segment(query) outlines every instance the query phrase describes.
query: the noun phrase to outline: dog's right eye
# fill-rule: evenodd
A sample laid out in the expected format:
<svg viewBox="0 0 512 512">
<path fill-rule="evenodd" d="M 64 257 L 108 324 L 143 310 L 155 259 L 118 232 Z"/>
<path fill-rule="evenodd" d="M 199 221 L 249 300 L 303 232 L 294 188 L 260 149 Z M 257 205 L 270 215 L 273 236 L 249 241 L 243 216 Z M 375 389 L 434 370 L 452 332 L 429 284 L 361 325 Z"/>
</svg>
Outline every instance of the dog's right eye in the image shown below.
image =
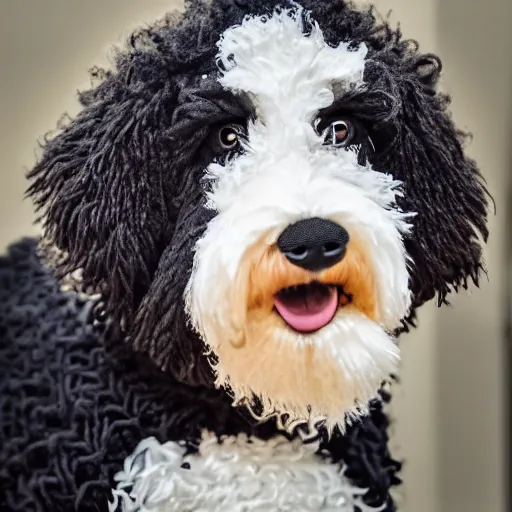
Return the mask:
<svg viewBox="0 0 512 512">
<path fill-rule="evenodd" d="M 240 146 L 241 140 L 244 135 L 244 127 L 239 124 L 229 124 L 222 127 L 219 131 L 219 141 L 222 149 L 226 151 L 231 151 L 236 149 Z"/>
</svg>

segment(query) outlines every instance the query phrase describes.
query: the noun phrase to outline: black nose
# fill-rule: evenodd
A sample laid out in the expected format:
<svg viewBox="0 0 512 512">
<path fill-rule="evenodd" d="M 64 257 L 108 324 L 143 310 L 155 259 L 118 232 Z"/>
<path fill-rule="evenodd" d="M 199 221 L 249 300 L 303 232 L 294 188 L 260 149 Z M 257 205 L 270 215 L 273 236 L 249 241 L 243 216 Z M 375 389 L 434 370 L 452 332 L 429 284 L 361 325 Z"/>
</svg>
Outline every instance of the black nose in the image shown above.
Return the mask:
<svg viewBox="0 0 512 512">
<path fill-rule="evenodd" d="M 291 225 L 284 230 L 277 241 L 278 247 L 290 262 L 309 271 L 319 271 L 331 267 L 344 258 L 349 240 L 349 235 L 343 227 L 329 220 L 318 218 L 310 218 Z"/>
</svg>

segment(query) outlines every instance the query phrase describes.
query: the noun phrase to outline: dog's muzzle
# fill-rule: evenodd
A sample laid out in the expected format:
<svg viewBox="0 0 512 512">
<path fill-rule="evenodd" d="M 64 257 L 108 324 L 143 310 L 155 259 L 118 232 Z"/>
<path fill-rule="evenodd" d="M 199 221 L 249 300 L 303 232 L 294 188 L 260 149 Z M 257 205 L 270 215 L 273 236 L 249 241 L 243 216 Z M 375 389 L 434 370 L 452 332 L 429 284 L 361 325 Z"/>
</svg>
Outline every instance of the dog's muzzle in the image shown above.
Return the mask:
<svg viewBox="0 0 512 512">
<path fill-rule="evenodd" d="M 346 254 L 349 240 L 349 234 L 343 227 L 332 221 L 320 218 L 311 218 L 296 222 L 285 229 L 280 236 L 277 242 L 277 246 L 291 264 L 312 273 L 318 273 L 334 266 L 342 260 Z M 283 289 L 276 294 L 274 299 L 275 309 L 288 326 L 298 332 L 309 333 L 321 329 L 331 322 L 339 307 L 342 303 L 348 303 L 350 299 L 338 283 L 322 283 L 317 280 L 311 282 Z"/>
</svg>

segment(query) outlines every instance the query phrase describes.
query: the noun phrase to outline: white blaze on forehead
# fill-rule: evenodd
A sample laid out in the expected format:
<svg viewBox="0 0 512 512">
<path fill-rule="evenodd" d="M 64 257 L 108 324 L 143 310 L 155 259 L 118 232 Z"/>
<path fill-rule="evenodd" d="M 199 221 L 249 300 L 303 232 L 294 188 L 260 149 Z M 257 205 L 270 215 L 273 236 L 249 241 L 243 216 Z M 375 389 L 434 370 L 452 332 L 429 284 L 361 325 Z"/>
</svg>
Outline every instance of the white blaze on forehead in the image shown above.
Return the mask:
<svg viewBox="0 0 512 512">
<path fill-rule="evenodd" d="M 279 115 L 294 119 L 311 120 L 318 110 L 332 104 L 334 97 L 332 89 L 334 84 L 349 86 L 362 83 L 367 48 L 363 43 L 356 49 L 349 49 L 349 43 L 341 43 L 336 49 L 327 44 L 319 27 L 311 22 L 311 32 L 307 35 L 302 9 L 277 11 L 270 17 L 258 17 L 246 18 L 242 24 L 226 31 L 218 44 L 219 49 L 218 60 L 220 67 L 225 70 L 220 81 L 226 87 L 234 91 L 244 91 L 252 96 L 265 122 L 275 120 Z"/>
</svg>

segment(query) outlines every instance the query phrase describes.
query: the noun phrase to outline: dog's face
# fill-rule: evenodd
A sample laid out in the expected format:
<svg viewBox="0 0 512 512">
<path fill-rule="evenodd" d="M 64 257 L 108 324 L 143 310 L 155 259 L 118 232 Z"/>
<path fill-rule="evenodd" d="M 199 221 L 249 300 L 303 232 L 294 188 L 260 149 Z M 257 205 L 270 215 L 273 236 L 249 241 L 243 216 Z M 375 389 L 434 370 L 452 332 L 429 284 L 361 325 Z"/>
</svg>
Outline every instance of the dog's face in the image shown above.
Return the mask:
<svg viewBox="0 0 512 512">
<path fill-rule="evenodd" d="M 218 358 L 216 366 L 218 384 L 230 386 L 238 400 L 256 394 L 270 411 L 273 407 L 306 418 L 309 406 L 314 414 L 341 418 L 357 401 L 364 405 L 396 367 L 399 351 L 390 335 L 409 312 L 410 302 L 408 258 L 403 245 L 403 236 L 409 229 L 410 214 L 401 212 L 395 204 L 400 184 L 391 174 L 374 170 L 366 157 L 372 151 L 370 134 L 356 116 L 345 113 L 341 104 L 345 95 L 364 91 L 364 72 L 367 50 L 364 43 L 351 50 L 345 42 L 334 48 L 325 43 L 321 30 L 313 24 L 308 35 L 301 11 L 280 11 L 267 18 L 253 17 L 224 33 L 219 43 L 220 82 L 226 89 L 247 99 L 255 114 L 243 124 L 228 124 L 219 130 L 220 145 L 226 149 L 226 158 L 208 165 L 205 178 L 212 181 L 207 191 L 207 206 L 216 213 L 196 245 L 195 263 L 187 292 L 187 309 L 199 333 Z"/>
<path fill-rule="evenodd" d="M 193 385 L 214 383 L 229 390 L 236 402 L 257 400 L 261 414 L 286 413 L 291 419 L 321 416 L 342 427 L 346 417 L 361 412 L 396 367 L 399 357 L 395 336 L 413 316 L 414 309 L 438 293 L 440 300 L 470 277 L 477 281 L 481 254 L 478 236 L 487 237 L 485 192 L 473 162 L 464 157 L 460 136 L 446 113 L 447 100 L 433 91 L 441 68 L 437 58 L 419 54 L 416 47 L 385 26 L 376 27 L 372 12 L 359 13 L 338 0 L 319 6 L 306 0 L 302 7 L 288 2 L 222 1 L 215 4 L 192 2 L 185 17 L 158 25 L 133 37 L 131 51 L 118 56 L 117 73 L 105 75 L 100 86 L 82 95 L 83 113 L 46 146 L 44 157 L 31 174 L 36 202 L 45 209 L 47 239 L 65 253 L 63 273 L 82 268 L 85 285 L 103 292 L 110 312 L 123 322 L 132 345 L 150 355 L 164 370 Z"/>
</svg>

